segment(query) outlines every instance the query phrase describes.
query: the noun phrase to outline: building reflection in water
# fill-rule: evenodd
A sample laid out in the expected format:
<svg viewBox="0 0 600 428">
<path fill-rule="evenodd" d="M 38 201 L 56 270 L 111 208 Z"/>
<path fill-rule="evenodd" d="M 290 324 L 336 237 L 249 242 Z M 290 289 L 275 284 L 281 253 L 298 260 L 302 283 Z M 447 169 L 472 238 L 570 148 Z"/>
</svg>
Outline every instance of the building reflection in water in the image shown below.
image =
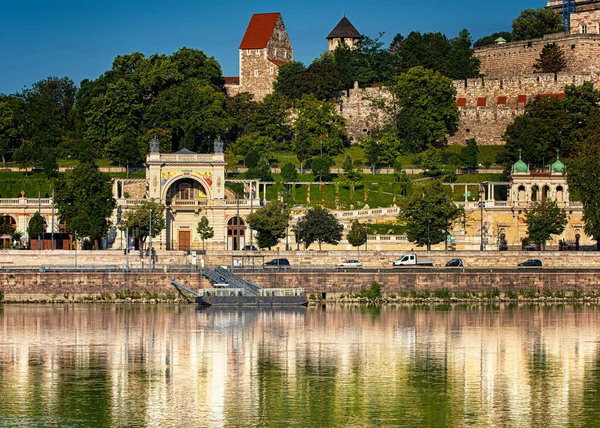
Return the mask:
<svg viewBox="0 0 600 428">
<path fill-rule="evenodd" d="M 185 306 L 37 306 L 5 305 L 0 311 L 0 423 L 17 421 L 35 424 L 132 425 L 164 424 L 225 425 L 260 425 L 275 421 L 320 425 L 426 424 L 433 425 L 489 425 L 584 424 L 600 418 L 598 340 L 600 311 L 594 306 L 416 306 L 373 308 L 319 308 L 280 310 L 200 310 Z"/>
</svg>

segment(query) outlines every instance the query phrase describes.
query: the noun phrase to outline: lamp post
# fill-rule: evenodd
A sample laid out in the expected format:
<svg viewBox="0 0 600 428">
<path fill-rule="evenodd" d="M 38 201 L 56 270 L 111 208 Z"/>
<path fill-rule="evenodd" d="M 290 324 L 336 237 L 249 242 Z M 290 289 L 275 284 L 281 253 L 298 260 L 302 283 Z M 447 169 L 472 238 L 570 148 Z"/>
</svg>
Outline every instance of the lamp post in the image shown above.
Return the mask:
<svg viewBox="0 0 600 428">
<path fill-rule="evenodd" d="M 479 196 L 480 218 L 480 251 L 484 251 L 483 229 L 483 213 L 484 201 L 483 199 L 485 195 L 485 190 L 484 186 L 488 183 L 482 182 L 480 186 L 479 192 Z"/>
<path fill-rule="evenodd" d="M 148 251 L 150 259 L 150 264 L 152 269 L 154 266 L 154 259 L 152 255 L 152 211 L 150 208 L 149 215 L 149 225 L 148 246 Z"/>
<path fill-rule="evenodd" d="M 289 251 L 289 219 L 287 219 L 286 222 L 286 242 L 285 247 L 286 251 Z M 284 209 L 287 210 L 287 203 L 288 202 L 284 203 Z"/>
<path fill-rule="evenodd" d="M 77 270 L 77 231 L 75 231 L 74 234 L 75 241 L 74 244 L 74 255 L 75 267 Z"/>
<path fill-rule="evenodd" d="M 432 220 L 433 219 L 428 219 L 427 222 L 427 251 L 430 252 L 431 250 L 430 231 Z"/>
<path fill-rule="evenodd" d="M 120 226 L 121 222 L 122 213 L 122 209 L 121 206 L 118 206 L 117 211 L 116 218 L 117 222 L 117 226 Z M 122 249 L 122 245 L 123 233 L 122 228 L 121 231 L 120 248 L 120 250 Z"/>
</svg>

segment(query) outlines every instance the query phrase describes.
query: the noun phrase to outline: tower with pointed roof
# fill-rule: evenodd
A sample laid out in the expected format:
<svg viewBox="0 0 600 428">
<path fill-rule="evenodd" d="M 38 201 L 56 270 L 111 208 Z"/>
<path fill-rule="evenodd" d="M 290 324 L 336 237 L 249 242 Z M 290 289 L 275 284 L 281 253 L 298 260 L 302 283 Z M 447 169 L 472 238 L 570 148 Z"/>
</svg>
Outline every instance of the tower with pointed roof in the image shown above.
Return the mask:
<svg viewBox="0 0 600 428">
<path fill-rule="evenodd" d="M 239 63 L 240 67 L 239 82 L 239 92 L 247 92 L 254 95 L 254 100 L 259 101 L 273 91 L 273 84 L 278 73 L 278 68 L 282 65 L 293 60 L 293 49 L 280 13 L 253 14 L 239 48 Z"/>
<path fill-rule="evenodd" d="M 328 43 L 328 51 L 334 51 L 339 45 L 344 44 L 351 48 L 357 47 L 362 37 L 350 21 L 344 16 L 327 37 Z"/>
</svg>

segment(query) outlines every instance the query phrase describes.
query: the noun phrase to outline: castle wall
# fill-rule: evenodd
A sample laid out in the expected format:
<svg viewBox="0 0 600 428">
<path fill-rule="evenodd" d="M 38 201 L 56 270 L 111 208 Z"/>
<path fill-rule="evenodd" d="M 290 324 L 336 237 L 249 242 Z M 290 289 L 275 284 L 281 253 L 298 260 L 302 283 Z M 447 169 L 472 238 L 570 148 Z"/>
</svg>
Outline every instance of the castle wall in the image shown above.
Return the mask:
<svg viewBox="0 0 600 428">
<path fill-rule="evenodd" d="M 567 35 L 560 33 L 545 36 L 541 39 L 514 42 L 498 45 L 488 46 L 475 49 L 475 56 L 481 60 L 480 71 L 485 77 L 525 76 L 534 72 L 533 66 L 545 45 L 549 43 L 555 43 L 564 51 L 567 62 L 566 73 L 595 73 L 600 72 L 600 34 L 575 34 Z"/>
</svg>

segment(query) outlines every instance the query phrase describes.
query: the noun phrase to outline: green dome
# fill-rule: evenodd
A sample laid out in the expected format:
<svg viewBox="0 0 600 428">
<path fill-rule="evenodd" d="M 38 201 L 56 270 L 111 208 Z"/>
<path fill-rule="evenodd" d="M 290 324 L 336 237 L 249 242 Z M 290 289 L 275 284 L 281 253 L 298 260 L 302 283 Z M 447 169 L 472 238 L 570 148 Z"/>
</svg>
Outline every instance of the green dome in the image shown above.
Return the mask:
<svg viewBox="0 0 600 428">
<path fill-rule="evenodd" d="M 529 170 L 528 165 L 524 162 L 522 160 L 521 155 L 521 151 L 519 148 L 519 160 L 513 165 L 512 170 L 513 173 L 525 173 L 529 172 Z"/>
<path fill-rule="evenodd" d="M 559 156 L 558 149 L 557 151 L 557 158 L 555 162 L 551 167 L 551 172 L 562 173 L 563 173 L 565 169 L 565 165 L 560 161 Z"/>
</svg>

